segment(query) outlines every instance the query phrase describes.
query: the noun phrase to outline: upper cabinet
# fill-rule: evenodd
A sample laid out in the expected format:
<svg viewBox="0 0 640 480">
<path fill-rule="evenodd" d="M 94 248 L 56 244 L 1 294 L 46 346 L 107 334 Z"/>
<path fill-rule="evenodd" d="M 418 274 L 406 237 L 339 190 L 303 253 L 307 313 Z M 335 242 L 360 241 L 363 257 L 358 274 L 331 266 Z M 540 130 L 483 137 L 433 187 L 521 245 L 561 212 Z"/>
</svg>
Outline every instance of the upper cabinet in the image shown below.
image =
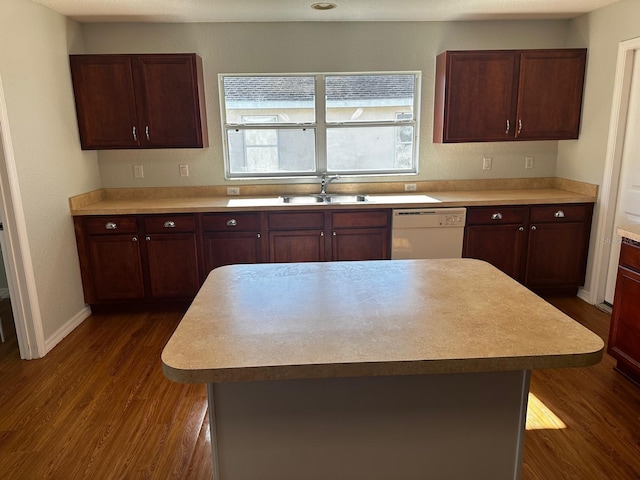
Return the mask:
<svg viewBox="0 0 640 480">
<path fill-rule="evenodd" d="M 436 74 L 434 128 L 434 143 L 513 141 L 518 140 L 554 140 L 578 138 L 581 112 L 586 56 L 586 49 L 561 49 L 553 50 L 450 51 L 438 55 L 436 63 Z"/>
<path fill-rule="evenodd" d="M 208 145 L 201 58 L 194 54 L 146 54 L 142 55 L 70 55 L 70 62 L 82 149 L 163 148 L 201 148 Z"/>
</svg>

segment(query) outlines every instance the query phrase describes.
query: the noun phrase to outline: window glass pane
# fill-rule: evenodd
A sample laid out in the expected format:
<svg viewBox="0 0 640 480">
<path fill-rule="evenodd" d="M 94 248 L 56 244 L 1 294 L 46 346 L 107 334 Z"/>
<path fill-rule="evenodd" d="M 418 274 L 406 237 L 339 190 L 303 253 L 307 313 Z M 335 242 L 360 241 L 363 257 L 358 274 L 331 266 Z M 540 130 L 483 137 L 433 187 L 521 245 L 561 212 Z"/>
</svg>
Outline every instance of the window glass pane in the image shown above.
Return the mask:
<svg viewBox="0 0 640 480">
<path fill-rule="evenodd" d="M 348 128 L 332 127 L 327 129 L 327 167 L 330 172 L 350 172 L 367 171 L 371 172 L 398 171 L 414 172 L 413 149 L 414 126 L 410 125 L 395 126 L 358 127 Z"/>
<path fill-rule="evenodd" d="M 316 168 L 315 163 L 315 129 L 270 129 L 253 129 L 227 129 L 228 157 L 229 173 L 233 175 L 268 174 L 277 175 L 281 174 L 314 172 Z"/>
<path fill-rule="evenodd" d="M 326 114 L 327 122 L 333 123 L 394 121 L 409 120 L 413 118 L 414 93 L 415 89 L 415 76 L 408 74 L 377 74 L 375 75 L 331 75 L 326 77 Z"/>
<path fill-rule="evenodd" d="M 226 124 L 263 123 L 315 123 L 315 78 L 310 76 L 223 76 L 223 82 L 226 120 Z"/>
</svg>

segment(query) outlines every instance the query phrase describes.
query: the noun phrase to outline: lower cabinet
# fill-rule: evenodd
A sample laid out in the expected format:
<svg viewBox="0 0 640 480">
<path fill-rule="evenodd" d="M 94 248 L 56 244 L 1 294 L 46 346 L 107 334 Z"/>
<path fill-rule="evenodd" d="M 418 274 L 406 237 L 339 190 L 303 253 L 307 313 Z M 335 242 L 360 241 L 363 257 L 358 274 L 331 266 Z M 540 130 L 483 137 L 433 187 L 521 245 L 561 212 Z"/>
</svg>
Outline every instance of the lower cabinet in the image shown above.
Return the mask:
<svg viewBox="0 0 640 480">
<path fill-rule="evenodd" d="M 323 261 L 327 259 L 325 248 L 325 214 L 321 211 L 313 212 L 267 212 L 267 220 L 269 240 L 269 262 L 312 262 Z"/>
<path fill-rule="evenodd" d="M 541 294 L 576 294 L 579 286 L 583 285 L 585 277 L 593 204 L 555 204 L 553 205 L 477 207 L 468 207 L 463 250 L 464 257 L 486 260 L 529 288 Z"/>
<path fill-rule="evenodd" d="M 141 215 L 78 217 L 74 219 L 85 299 L 87 303 L 94 304 L 133 301 L 186 300 L 193 298 L 199 287 L 197 235 L 195 215 Z"/>
<path fill-rule="evenodd" d="M 261 219 L 259 213 L 251 213 L 239 212 L 237 213 L 203 214 L 202 219 L 204 262 L 204 274 L 202 280 L 215 268 L 225 265 L 259 263 L 263 261 L 263 236 L 261 230 Z"/>
<path fill-rule="evenodd" d="M 608 345 L 608 353 L 617 360 L 616 369 L 640 385 L 640 243 L 635 242 L 625 239 L 621 247 L 620 259 L 618 269 Z"/>
<path fill-rule="evenodd" d="M 390 258 L 390 210 L 370 210 L 359 212 L 333 212 L 331 219 L 331 259 L 335 261 L 362 260 L 377 260 Z"/>
</svg>

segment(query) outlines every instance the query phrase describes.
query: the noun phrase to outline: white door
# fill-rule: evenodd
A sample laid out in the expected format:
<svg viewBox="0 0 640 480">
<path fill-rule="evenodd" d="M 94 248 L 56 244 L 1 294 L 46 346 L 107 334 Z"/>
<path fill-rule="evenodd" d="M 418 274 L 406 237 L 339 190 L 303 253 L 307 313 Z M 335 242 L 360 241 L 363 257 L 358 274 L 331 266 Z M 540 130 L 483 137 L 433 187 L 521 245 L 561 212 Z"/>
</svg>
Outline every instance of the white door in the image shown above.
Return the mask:
<svg viewBox="0 0 640 480">
<path fill-rule="evenodd" d="M 634 55 L 634 62 L 630 88 L 629 103 L 622 155 L 622 160 L 618 193 L 618 197 L 615 210 L 614 226 L 626 224 L 640 224 L 640 134 L 640 80 L 640 50 L 635 50 Z M 605 301 L 612 304 L 614 295 L 620 246 L 619 239 L 613 231 L 612 241 L 605 296 Z"/>
</svg>

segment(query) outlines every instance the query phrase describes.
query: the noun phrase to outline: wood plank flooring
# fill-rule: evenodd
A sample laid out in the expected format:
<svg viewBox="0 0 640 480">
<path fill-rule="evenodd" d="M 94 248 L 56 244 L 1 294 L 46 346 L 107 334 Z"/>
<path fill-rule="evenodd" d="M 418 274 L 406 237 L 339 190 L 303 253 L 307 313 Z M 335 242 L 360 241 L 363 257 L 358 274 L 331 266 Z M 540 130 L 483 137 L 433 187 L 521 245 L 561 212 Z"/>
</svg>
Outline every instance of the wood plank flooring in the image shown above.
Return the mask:
<svg viewBox="0 0 640 480">
<path fill-rule="evenodd" d="M 161 371 L 159 354 L 182 316 L 180 311 L 109 315 L 93 314 L 42 360 L 20 361 L 12 324 L 0 301 L 0 312 L 8 339 L 0 348 L 0 478 L 21 480 L 42 479 L 210 479 L 212 475 L 205 388 L 201 385 L 180 385 L 166 380 Z M 590 479 L 640 480 L 640 388 L 612 369 L 614 361 L 606 355 L 599 365 L 587 368 L 535 371 L 532 376 L 531 392 L 525 448 L 523 480 Z M 551 302 L 605 338 L 608 332 L 608 315 L 576 298 L 556 298 Z"/>
</svg>

